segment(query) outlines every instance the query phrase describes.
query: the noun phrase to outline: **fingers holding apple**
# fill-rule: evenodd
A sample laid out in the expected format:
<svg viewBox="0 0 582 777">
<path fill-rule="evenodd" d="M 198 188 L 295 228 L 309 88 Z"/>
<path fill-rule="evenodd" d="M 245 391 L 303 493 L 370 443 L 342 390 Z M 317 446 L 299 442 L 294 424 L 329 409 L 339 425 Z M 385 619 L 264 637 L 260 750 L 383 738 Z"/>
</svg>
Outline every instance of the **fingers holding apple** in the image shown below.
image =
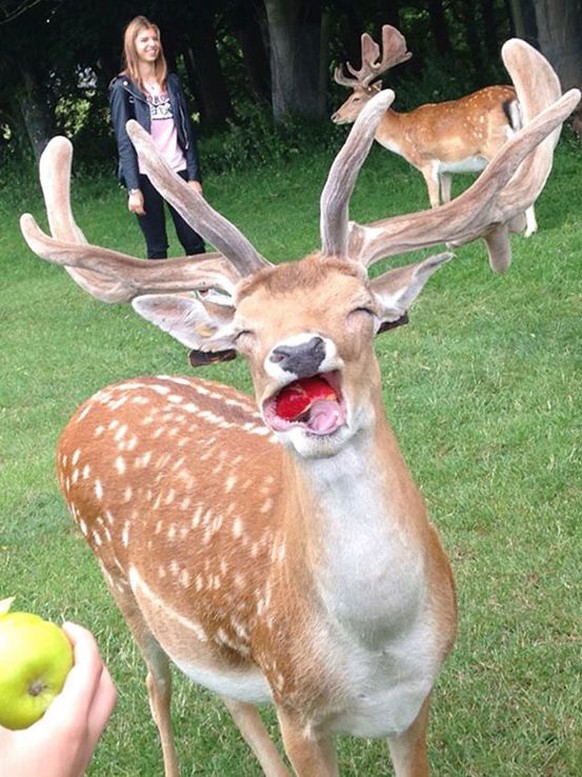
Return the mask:
<svg viewBox="0 0 582 777">
<path fill-rule="evenodd" d="M 89 739 L 97 740 L 105 726 L 117 701 L 117 691 L 110 674 L 101 657 L 94 637 L 90 631 L 80 625 L 72 623 L 64 623 L 63 629 L 73 645 L 74 655 L 74 666 L 67 676 L 63 690 L 47 712 L 45 719 L 58 717 L 62 721 L 70 717 L 77 718 L 81 715 L 87 722 Z"/>
<path fill-rule="evenodd" d="M 73 665 L 73 649 L 70 639 L 60 627 L 32 613 L 10 611 L 11 598 L 0 602 L 0 726 L 14 730 L 27 728 L 41 718 L 52 702 L 62 689 L 66 678 Z"/>
</svg>

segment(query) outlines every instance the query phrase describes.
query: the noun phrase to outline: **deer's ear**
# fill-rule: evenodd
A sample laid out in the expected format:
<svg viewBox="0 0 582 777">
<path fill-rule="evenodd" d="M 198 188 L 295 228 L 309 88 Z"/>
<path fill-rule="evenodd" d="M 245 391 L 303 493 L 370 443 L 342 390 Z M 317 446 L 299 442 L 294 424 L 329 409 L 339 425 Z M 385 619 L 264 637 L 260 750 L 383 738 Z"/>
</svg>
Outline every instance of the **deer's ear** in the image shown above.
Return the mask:
<svg viewBox="0 0 582 777">
<path fill-rule="evenodd" d="M 454 256 L 451 252 L 432 256 L 422 262 L 404 266 L 386 272 L 370 281 L 370 286 L 376 297 L 380 311 L 380 325 L 377 331 L 379 333 L 408 322 L 407 312 L 431 275 Z"/>
<path fill-rule="evenodd" d="M 154 324 L 191 349 L 190 360 L 194 366 L 233 358 L 237 355 L 233 343 L 233 330 L 232 323 L 235 309 L 230 305 L 220 304 L 194 297 L 177 295 L 154 295 L 137 296 L 132 302 L 133 308 L 144 318 Z"/>
</svg>

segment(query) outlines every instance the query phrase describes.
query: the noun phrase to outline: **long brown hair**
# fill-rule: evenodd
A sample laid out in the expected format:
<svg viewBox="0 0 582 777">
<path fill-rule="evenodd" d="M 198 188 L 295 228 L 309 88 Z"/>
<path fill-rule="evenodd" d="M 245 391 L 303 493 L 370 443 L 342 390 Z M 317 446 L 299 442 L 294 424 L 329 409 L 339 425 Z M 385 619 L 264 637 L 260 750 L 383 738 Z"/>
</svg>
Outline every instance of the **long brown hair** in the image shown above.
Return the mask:
<svg viewBox="0 0 582 777">
<path fill-rule="evenodd" d="M 159 54 L 154 64 L 156 80 L 162 87 L 165 85 L 168 71 L 167 64 L 163 51 L 160 31 L 157 25 L 153 23 L 146 17 L 140 15 L 131 20 L 125 28 L 123 42 L 124 40 L 123 59 L 124 68 L 122 73 L 127 75 L 136 83 L 141 87 L 141 79 L 138 65 L 139 61 L 136 52 L 135 41 L 140 32 L 146 29 L 152 29 L 156 32 L 159 42 Z"/>
</svg>

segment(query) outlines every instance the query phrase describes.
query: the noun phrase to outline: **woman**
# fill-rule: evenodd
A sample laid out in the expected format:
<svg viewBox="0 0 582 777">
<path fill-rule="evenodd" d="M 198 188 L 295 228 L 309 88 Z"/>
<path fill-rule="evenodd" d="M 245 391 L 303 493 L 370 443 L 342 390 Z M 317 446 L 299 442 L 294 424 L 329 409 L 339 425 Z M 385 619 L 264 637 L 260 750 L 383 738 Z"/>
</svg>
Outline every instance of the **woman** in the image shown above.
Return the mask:
<svg viewBox="0 0 582 777">
<path fill-rule="evenodd" d="M 119 179 L 128 189 L 128 209 L 135 214 L 146 241 L 148 259 L 167 258 L 168 243 L 165 223 L 164 200 L 141 169 L 137 155 L 126 131 L 126 122 L 133 118 L 150 133 L 158 150 L 175 171 L 197 191 L 202 194 L 201 178 L 196 141 L 187 109 L 184 93 L 177 75 L 168 71 L 163 51 L 158 27 L 143 16 L 138 16 L 129 23 L 124 32 L 124 69 L 111 83 L 109 89 L 112 122 L 116 138 L 119 157 Z M 169 206 L 177 236 L 187 255 L 202 253 L 206 250 L 203 240 L 182 218 L 173 208 Z"/>
</svg>

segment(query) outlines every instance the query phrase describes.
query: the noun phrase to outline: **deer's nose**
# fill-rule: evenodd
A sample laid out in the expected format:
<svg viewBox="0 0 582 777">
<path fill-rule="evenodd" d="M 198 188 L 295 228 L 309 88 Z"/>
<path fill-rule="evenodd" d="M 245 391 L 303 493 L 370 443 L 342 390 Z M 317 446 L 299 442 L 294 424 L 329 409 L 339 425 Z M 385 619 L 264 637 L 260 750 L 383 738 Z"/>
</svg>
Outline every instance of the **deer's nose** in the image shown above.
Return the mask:
<svg viewBox="0 0 582 777">
<path fill-rule="evenodd" d="M 309 377 L 319 372 L 321 365 L 325 358 L 326 354 L 326 349 L 324 340 L 318 336 L 314 336 L 309 341 L 294 345 L 289 345 L 283 344 L 274 348 L 268 359 L 273 363 L 276 364 L 284 371 L 295 374 L 298 378 Z"/>
</svg>

